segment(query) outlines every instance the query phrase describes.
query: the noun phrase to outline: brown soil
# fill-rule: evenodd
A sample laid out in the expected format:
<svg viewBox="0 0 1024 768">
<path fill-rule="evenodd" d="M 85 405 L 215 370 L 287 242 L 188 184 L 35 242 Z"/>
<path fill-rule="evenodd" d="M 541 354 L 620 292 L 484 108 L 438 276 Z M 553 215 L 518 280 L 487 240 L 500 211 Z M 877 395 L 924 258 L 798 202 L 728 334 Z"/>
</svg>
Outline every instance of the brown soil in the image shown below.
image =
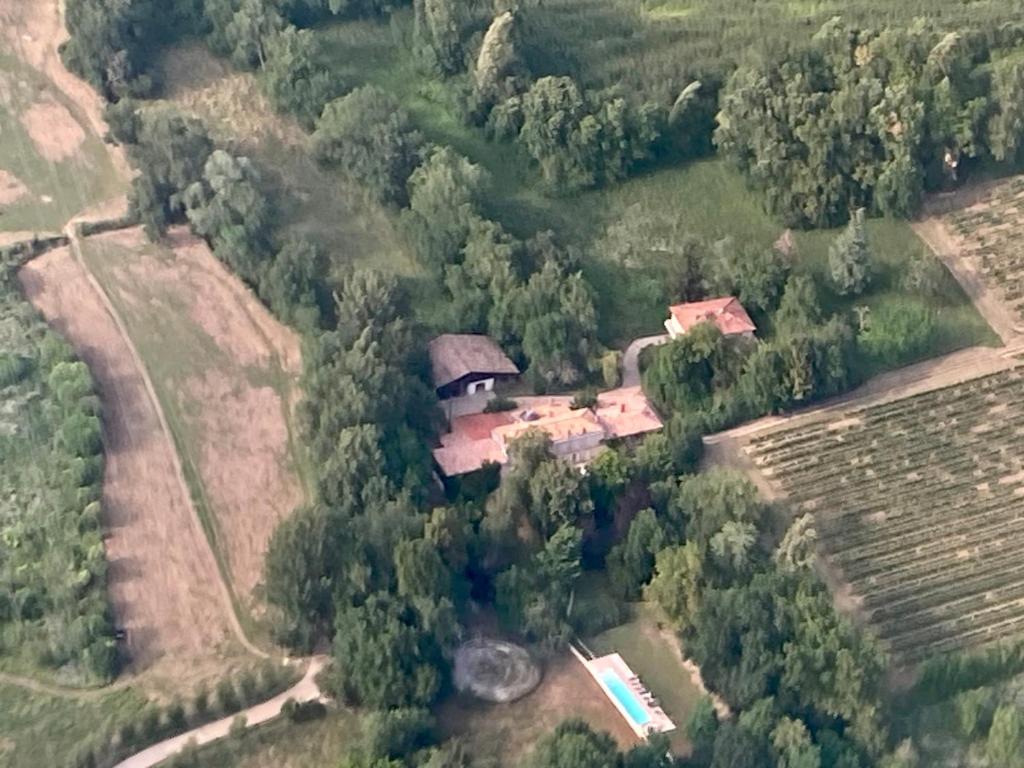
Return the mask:
<svg viewBox="0 0 1024 768">
<path fill-rule="evenodd" d="M 550 661 L 545 669 L 543 681 L 531 694 L 511 704 L 489 704 L 461 695 L 453 696 L 442 705 L 439 712 L 439 721 L 444 731 L 467 741 L 472 754 L 491 757 L 501 766 L 519 766 L 537 741 L 565 719 L 575 717 L 583 719 L 597 730 L 608 731 L 623 749 L 637 744 L 639 740 L 584 667 L 566 651 Z"/>
<path fill-rule="evenodd" d="M 172 664 L 191 666 L 195 657 L 205 657 L 226 644 L 231 637 L 216 564 L 177 472 L 174 451 L 131 350 L 85 272 L 66 247 L 29 262 L 18 275 L 27 296 L 57 331 L 70 341 L 94 375 L 104 407 L 104 443 L 106 460 L 103 490 L 104 521 L 109 572 L 109 592 L 118 624 L 128 629 L 128 645 L 134 672 L 149 667 L 159 660 Z"/>
<path fill-rule="evenodd" d="M 35 103 L 21 115 L 20 120 L 40 155 L 49 162 L 60 162 L 75 155 L 85 138 L 85 132 L 66 107 L 56 101 L 44 100 Z"/>
<path fill-rule="evenodd" d="M 0 206 L 10 205 L 17 201 L 29 192 L 19 179 L 9 172 L 0 169 Z"/>
<path fill-rule="evenodd" d="M 182 229 L 173 229 L 168 238 L 176 258 L 164 262 L 142 250 L 145 240 L 139 228 L 103 234 L 97 238 L 137 250 L 123 284 L 129 288 L 120 292 L 126 303 L 151 301 L 156 293 L 168 302 L 168 311 L 184 311 L 213 341 L 230 362 L 228 371 L 210 369 L 176 384 L 181 416 L 190 422 L 201 443 L 191 447 L 205 494 L 216 522 L 219 545 L 227 560 L 236 594 L 247 600 L 261 578 L 265 550 L 276 525 L 302 501 L 303 491 L 290 465 L 287 414 L 293 403 L 284 404 L 275 388 L 250 383 L 244 369 L 270 373 L 277 368 L 294 377 L 302 367 L 298 336 L 275 320 L 249 290 L 214 257 L 205 243 Z M 132 285 L 156 287 L 131 295 Z"/>
</svg>

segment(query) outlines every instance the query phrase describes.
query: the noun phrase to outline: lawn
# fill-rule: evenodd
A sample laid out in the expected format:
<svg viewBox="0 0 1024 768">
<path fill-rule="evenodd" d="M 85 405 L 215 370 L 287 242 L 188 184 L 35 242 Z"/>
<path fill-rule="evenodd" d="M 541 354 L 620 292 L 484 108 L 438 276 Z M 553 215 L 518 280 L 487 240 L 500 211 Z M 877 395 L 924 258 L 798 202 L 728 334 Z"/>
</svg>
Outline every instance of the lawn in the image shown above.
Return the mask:
<svg viewBox="0 0 1024 768">
<path fill-rule="evenodd" d="M 660 628 L 656 610 L 648 604 L 635 604 L 634 618 L 630 621 L 608 630 L 586 641 L 591 650 L 602 655 L 617 651 L 659 701 L 662 707 L 676 725 L 676 730 L 669 734 L 673 750 L 676 754 L 687 754 L 690 747 L 685 735 L 685 728 L 692 711 L 703 695 L 682 664 L 677 642 L 670 632 Z"/>
<path fill-rule="evenodd" d="M 190 768 L 328 768 L 339 765 L 359 737 L 360 722 L 357 714 L 349 710 L 340 710 L 332 708 L 324 719 L 298 724 L 282 719 L 277 719 L 259 727 L 248 730 L 239 738 L 231 738 L 202 747 L 186 765 Z M 174 761 L 167 761 L 164 765 L 172 765 Z"/>
<path fill-rule="evenodd" d="M 145 699 L 131 688 L 103 694 L 87 695 L 76 698 L 54 696 L 0 683 L 0 764 L 7 768 L 40 768 L 44 766 L 57 768 L 68 765 L 82 747 L 119 723 L 135 716 L 145 704 Z"/>
<path fill-rule="evenodd" d="M 72 215 L 120 194 L 123 190 L 120 179 L 100 138 L 92 134 L 88 121 L 81 117 L 76 107 L 42 76 L 10 55 L 0 53 L 0 159 L 0 231 L 23 231 L 44 232 L 59 231 Z"/>
<path fill-rule="evenodd" d="M 135 231 L 85 240 L 82 248 L 84 258 L 120 314 L 148 372 L 174 438 L 195 503 L 222 570 L 245 614 L 258 608 L 257 592 L 265 548 L 276 524 L 302 502 L 307 472 L 293 432 L 292 413 L 300 364 L 297 338 L 271 318 L 265 308 L 197 241 L 182 234 L 172 249 L 143 243 L 139 233 Z"/>
</svg>

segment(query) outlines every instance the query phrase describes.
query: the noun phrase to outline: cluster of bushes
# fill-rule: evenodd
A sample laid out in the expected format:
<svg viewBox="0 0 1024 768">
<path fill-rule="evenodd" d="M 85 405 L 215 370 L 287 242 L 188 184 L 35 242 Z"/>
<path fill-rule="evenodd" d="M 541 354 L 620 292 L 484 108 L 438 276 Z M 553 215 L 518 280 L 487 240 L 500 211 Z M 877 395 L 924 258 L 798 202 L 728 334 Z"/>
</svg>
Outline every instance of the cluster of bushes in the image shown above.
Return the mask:
<svg viewBox="0 0 1024 768">
<path fill-rule="evenodd" d="M 107 681 L 117 672 L 118 660 L 106 591 L 107 566 L 99 516 L 103 466 L 100 409 L 92 378 L 85 364 L 73 358 L 71 349 L 44 326 L 30 306 L 21 299 L 11 271 L 5 270 L 0 282 L 0 330 L 10 344 L 0 356 L 0 388 L 8 405 L 0 425 L 0 484 L 7 490 L 0 504 L 0 652 L 21 653 L 26 661 L 62 671 L 68 678 L 87 683 Z"/>
<path fill-rule="evenodd" d="M 723 91 L 715 142 L 765 194 L 767 208 L 794 226 L 832 226 L 846 221 L 850 211 L 864 206 L 875 213 L 906 217 L 916 213 L 924 192 L 955 182 L 971 166 L 983 161 L 1016 165 L 1021 158 L 1021 97 L 1024 92 L 1024 69 L 1015 55 L 1001 55 L 1002 50 L 1019 47 L 1024 36 L 1018 27 L 944 32 L 931 23 L 876 32 L 854 28 L 837 19 L 824 25 L 808 48 L 736 70 Z"/>
<path fill-rule="evenodd" d="M 139 711 L 134 718 L 121 722 L 115 731 L 97 735 L 93 743 L 83 745 L 76 756 L 69 764 L 69 768 L 109 768 L 125 758 L 154 744 L 266 700 L 285 689 L 294 682 L 294 673 L 267 660 L 256 670 L 246 669 L 236 679 L 224 678 L 219 681 L 212 694 L 205 686 L 198 687 L 188 705 L 178 698 L 163 706 L 150 705 Z"/>
</svg>

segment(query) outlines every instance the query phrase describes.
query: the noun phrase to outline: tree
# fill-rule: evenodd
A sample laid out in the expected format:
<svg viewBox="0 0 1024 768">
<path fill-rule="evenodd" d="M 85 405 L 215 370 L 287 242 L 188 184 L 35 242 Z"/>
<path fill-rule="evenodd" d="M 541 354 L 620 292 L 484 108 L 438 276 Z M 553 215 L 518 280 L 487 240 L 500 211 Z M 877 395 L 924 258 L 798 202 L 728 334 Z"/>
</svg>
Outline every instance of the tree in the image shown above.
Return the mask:
<svg viewBox="0 0 1024 768">
<path fill-rule="evenodd" d="M 775 308 L 787 280 L 789 269 L 784 256 L 774 248 L 738 246 L 731 237 L 715 243 L 707 266 L 708 282 L 716 293 L 736 295 L 745 307 L 754 311 L 767 312 Z"/>
<path fill-rule="evenodd" d="M 183 198 L 187 216 L 194 230 L 211 241 L 215 254 L 229 265 L 235 273 L 251 284 L 258 284 L 268 256 L 268 241 L 271 223 L 270 207 L 262 190 L 260 177 L 250 160 L 244 157 L 235 157 L 220 149 L 212 151 L 204 166 L 202 180 L 194 182 L 184 191 Z"/>
<path fill-rule="evenodd" d="M 590 497 L 588 483 L 585 477 L 571 465 L 558 459 L 549 459 L 539 465 L 528 481 L 529 509 L 531 519 L 541 536 L 546 540 L 562 527 L 579 525 L 593 513 L 594 505 Z"/>
<path fill-rule="evenodd" d="M 365 185 L 370 195 L 381 202 L 404 204 L 407 200 L 406 183 L 419 162 L 422 139 L 405 111 L 391 95 L 373 86 L 363 86 L 327 104 L 313 134 L 313 151 L 320 162 L 340 167 L 344 172 Z"/>
<path fill-rule="evenodd" d="M 397 581 L 397 594 L 403 597 L 441 599 L 450 596 L 452 583 L 451 574 L 432 543 L 425 538 L 401 541 L 396 548 L 394 556 Z"/>
<path fill-rule="evenodd" d="M 705 695 L 700 698 L 690 714 L 686 724 L 686 736 L 692 746 L 692 758 L 698 766 L 705 766 L 709 765 L 713 755 L 715 740 L 719 726 L 719 722 L 713 701 L 710 696 Z"/>
<path fill-rule="evenodd" d="M 264 68 L 267 60 L 266 43 L 284 28 L 285 24 L 279 9 L 277 0 L 239 0 L 237 8 L 224 27 L 222 35 L 216 38 L 237 65 L 248 68 Z"/>
<path fill-rule="evenodd" d="M 691 541 L 683 545 L 663 549 L 656 555 L 654 576 L 645 591 L 646 598 L 654 601 L 678 630 L 685 633 L 691 629 L 701 606 L 703 588 L 702 584 L 704 565 L 701 553 L 695 543 Z"/>
<path fill-rule="evenodd" d="M 813 744 L 806 726 L 802 721 L 783 716 L 778 722 L 771 734 L 771 742 L 777 758 L 776 762 L 777 768 L 822 768 L 820 747 Z"/>
<path fill-rule="evenodd" d="M 415 48 L 420 59 L 427 68 L 442 75 L 452 75 L 463 67 L 462 29 L 466 22 L 464 0 L 414 0 L 414 34 Z"/>
<path fill-rule="evenodd" d="M 114 100 L 130 96 L 141 97 L 149 95 L 155 85 L 148 71 L 148 54 L 160 29 L 157 20 L 159 16 L 152 0 L 123 0 L 117 3 L 111 3 L 104 0 L 68 0 L 64 14 L 64 20 L 70 37 L 60 51 L 62 60 L 68 69 L 84 78 L 105 97 Z"/>
<path fill-rule="evenodd" d="M 479 202 L 486 177 L 482 169 L 448 147 L 435 147 L 429 153 L 422 164 L 411 173 L 408 181 L 409 209 L 403 212 L 403 220 L 420 258 L 433 269 L 441 272 L 444 266 L 459 261 L 470 235 L 470 231 L 479 218 Z"/>
<path fill-rule="evenodd" d="M 308 650 L 331 624 L 333 613 L 331 575 L 336 569 L 341 555 L 334 543 L 329 518 L 325 510 L 319 507 L 301 507 L 277 526 L 271 537 L 264 563 L 264 585 L 267 603 L 275 609 L 274 631 L 281 641 L 293 648 Z"/>
<path fill-rule="evenodd" d="M 996 709 L 985 745 L 985 754 L 990 765 L 1008 768 L 1019 768 L 1024 765 L 1024 721 L 1019 710 L 1013 704 L 1003 704 Z"/>
<path fill-rule="evenodd" d="M 290 25 L 272 36 L 266 42 L 266 59 L 262 66 L 261 83 L 272 105 L 279 111 L 294 114 L 306 128 L 313 128 L 325 105 L 338 93 L 340 84 L 333 80 L 331 74 L 315 62 L 313 33 L 308 30 L 300 31 Z"/>
<path fill-rule="evenodd" d="M 1024 138 L 1024 66 L 1014 57 L 1006 57 L 994 63 L 992 69 L 992 85 L 994 109 L 989 121 L 988 136 L 991 153 L 996 160 L 1002 162 L 1015 162 L 1020 156 Z"/>
<path fill-rule="evenodd" d="M 444 674 L 445 656 L 455 637 L 456 623 L 451 603 L 444 601 L 434 604 L 424 603 L 415 607 L 407 600 L 380 591 L 369 596 L 363 604 L 339 609 L 335 624 L 334 656 L 339 662 L 336 666 L 340 689 L 357 702 L 376 709 L 410 706 L 426 706 L 433 702 L 440 690 Z"/>
<path fill-rule="evenodd" d="M 792 334 L 808 331 L 821 322 L 823 314 L 818 298 L 815 284 L 813 278 L 807 275 L 794 274 L 789 277 L 786 283 L 778 309 L 773 318 L 777 331 L 784 334 Z"/>
<path fill-rule="evenodd" d="M 583 720 L 573 719 L 560 723 L 552 733 L 542 738 L 536 746 L 527 761 L 529 768 L 618 768 L 618 752 L 615 742 L 608 733 L 595 733 Z"/>
<path fill-rule="evenodd" d="M 650 580 L 654 572 L 656 555 L 665 547 L 665 535 L 654 511 L 648 508 L 640 511 L 631 523 L 625 540 L 611 549 L 606 560 L 606 566 L 612 585 L 624 599 L 637 599 L 643 586 Z"/>
<path fill-rule="evenodd" d="M 864 291 L 870 279 L 871 255 L 866 235 L 863 209 L 859 209 L 852 214 L 849 224 L 831 245 L 829 251 L 829 263 L 831 276 L 837 291 L 842 295 L 858 295 Z"/>
<path fill-rule="evenodd" d="M 331 298 L 324 278 L 328 270 L 327 259 L 322 249 L 313 242 L 291 235 L 263 271 L 259 289 L 260 295 L 270 306 L 275 316 L 303 331 L 313 331 L 323 326 L 330 314 Z"/>
<path fill-rule="evenodd" d="M 503 87 L 504 82 L 518 74 L 522 66 L 517 47 L 517 32 L 518 28 L 517 15 L 512 11 L 506 11 L 495 16 L 485 34 L 476 61 L 474 75 L 477 98 L 487 104 L 493 103 L 502 95 L 511 96 L 510 89 Z"/>
<path fill-rule="evenodd" d="M 498 575 L 495 584 L 497 606 L 507 624 L 531 639 L 550 644 L 556 644 L 567 638 L 571 631 L 566 618 L 574 586 L 580 574 L 581 532 L 576 528 L 565 526 L 557 531 L 539 552 L 523 567 L 516 565 Z"/>
<path fill-rule="evenodd" d="M 793 520 L 775 551 L 774 560 L 781 571 L 789 572 L 811 568 L 816 560 L 816 545 L 818 537 L 813 514 L 807 513 Z"/>
<path fill-rule="evenodd" d="M 772 768 L 773 763 L 770 752 L 764 740 L 755 736 L 746 730 L 730 721 L 726 721 L 720 725 L 715 738 L 714 755 L 710 764 L 711 768 Z"/>
<path fill-rule="evenodd" d="M 751 550 L 756 540 L 756 528 L 751 523 L 735 521 L 728 521 L 723 525 L 722 529 L 711 537 L 710 544 L 710 549 L 721 562 L 727 563 L 732 570 L 738 572 L 744 570 L 749 564 Z"/>
</svg>

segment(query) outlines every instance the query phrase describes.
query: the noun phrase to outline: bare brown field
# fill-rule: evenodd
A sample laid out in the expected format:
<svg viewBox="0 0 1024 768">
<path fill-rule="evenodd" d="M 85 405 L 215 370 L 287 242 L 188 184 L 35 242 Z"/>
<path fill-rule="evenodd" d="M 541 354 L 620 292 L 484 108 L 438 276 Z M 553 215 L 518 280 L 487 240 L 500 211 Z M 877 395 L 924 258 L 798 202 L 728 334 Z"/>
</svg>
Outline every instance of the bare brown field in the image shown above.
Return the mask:
<svg viewBox="0 0 1024 768">
<path fill-rule="evenodd" d="M 104 443 L 106 460 L 103 490 L 103 503 L 111 601 L 119 624 L 127 629 L 132 672 L 144 671 L 158 664 L 169 670 L 230 651 L 233 644 L 227 606 L 215 561 L 193 511 L 175 459 L 174 450 L 132 351 L 84 270 L 66 247 L 37 258 L 22 269 L 19 276 L 28 299 L 43 313 L 49 323 L 71 343 L 93 373 L 104 408 Z"/>
<path fill-rule="evenodd" d="M 254 593 L 260 580 L 267 543 L 277 523 L 303 501 L 303 491 L 292 455 L 290 416 L 298 391 L 295 383 L 301 364 L 298 336 L 277 322 L 247 288 L 214 257 L 205 243 L 179 228 L 171 233 L 166 247 L 148 244 L 139 228 L 89 238 L 83 242 L 83 256 L 121 316 L 149 372 L 175 438 L 196 503 L 227 569 L 234 592 L 249 610 L 259 612 Z"/>
<path fill-rule="evenodd" d="M 473 756 L 493 759 L 500 766 L 519 766 L 537 741 L 565 719 L 575 717 L 583 719 L 596 729 L 609 732 L 623 749 L 638 744 L 638 739 L 584 667 L 566 652 L 547 662 L 541 684 L 529 695 L 511 704 L 489 704 L 461 695 L 452 697 L 441 706 L 438 717 L 443 730 L 449 735 L 463 738 Z"/>
</svg>

